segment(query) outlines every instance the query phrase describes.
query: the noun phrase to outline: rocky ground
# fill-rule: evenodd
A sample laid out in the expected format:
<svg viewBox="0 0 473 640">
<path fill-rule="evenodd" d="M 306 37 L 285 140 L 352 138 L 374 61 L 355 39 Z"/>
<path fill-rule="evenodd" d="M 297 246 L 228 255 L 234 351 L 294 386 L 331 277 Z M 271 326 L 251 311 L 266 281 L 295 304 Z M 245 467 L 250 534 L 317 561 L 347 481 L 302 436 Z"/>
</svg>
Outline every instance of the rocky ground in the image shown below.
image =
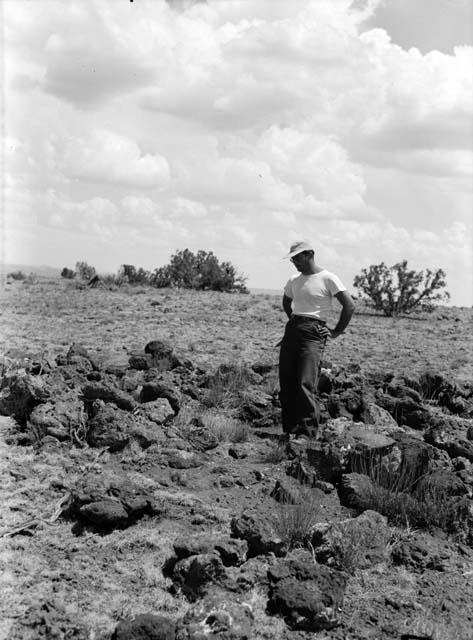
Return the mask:
<svg viewBox="0 0 473 640">
<path fill-rule="evenodd" d="M 2 587 L 0 637 L 14 640 L 68 638 L 95 640 L 170 639 L 213 639 L 466 640 L 472 637 L 473 567 L 473 396 L 471 338 L 473 310 L 440 308 L 431 314 L 390 320 L 360 308 L 345 335 L 327 346 L 320 385 L 324 422 L 317 440 L 281 443 L 277 389 L 277 346 L 285 324 L 278 297 L 140 289 L 88 290 L 63 281 L 10 286 L 2 295 L 0 425 L 2 515 L 0 553 Z"/>
</svg>

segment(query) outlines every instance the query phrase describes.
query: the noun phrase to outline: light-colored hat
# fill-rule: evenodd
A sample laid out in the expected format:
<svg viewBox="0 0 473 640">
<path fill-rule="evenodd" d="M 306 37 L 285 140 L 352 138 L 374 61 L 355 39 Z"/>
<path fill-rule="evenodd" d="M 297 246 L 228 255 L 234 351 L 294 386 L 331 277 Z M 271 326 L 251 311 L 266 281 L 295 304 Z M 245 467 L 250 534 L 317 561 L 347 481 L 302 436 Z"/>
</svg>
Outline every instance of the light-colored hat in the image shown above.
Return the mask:
<svg viewBox="0 0 473 640">
<path fill-rule="evenodd" d="M 298 241 L 293 243 L 290 247 L 289 252 L 284 258 L 289 259 L 298 254 L 304 251 L 310 251 L 308 250 L 314 251 L 312 243 L 307 240 Z"/>
</svg>

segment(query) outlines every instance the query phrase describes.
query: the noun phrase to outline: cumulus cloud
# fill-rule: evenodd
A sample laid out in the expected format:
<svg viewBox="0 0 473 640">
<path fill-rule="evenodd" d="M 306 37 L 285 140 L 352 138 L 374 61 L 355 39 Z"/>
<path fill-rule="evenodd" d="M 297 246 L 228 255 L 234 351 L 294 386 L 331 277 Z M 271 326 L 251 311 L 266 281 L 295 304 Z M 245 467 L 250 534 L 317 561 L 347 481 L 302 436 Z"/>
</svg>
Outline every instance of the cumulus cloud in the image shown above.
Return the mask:
<svg viewBox="0 0 473 640">
<path fill-rule="evenodd" d="M 86 2 L 6 3 L 5 10 L 7 43 L 6 88 L 6 123 L 12 139 L 6 153 L 7 220 L 20 219 L 56 230 L 95 234 L 109 243 L 110 256 L 130 242 L 154 260 L 156 246 L 164 255 L 184 241 L 193 249 L 222 250 L 222 258 L 235 260 L 247 273 L 267 268 L 252 249 L 263 237 L 269 252 L 286 253 L 286 240 L 300 235 L 320 238 L 329 261 L 355 269 L 370 259 L 437 255 L 453 267 L 468 266 L 468 247 L 463 241 L 470 231 L 473 132 L 473 47 L 456 47 L 451 54 L 405 49 L 393 43 L 387 30 L 368 27 L 382 0 L 305 0 L 295 3 L 278 0 L 207 2 L 141 0 L 134 3 Z M 451 237 L 461 241 L 462 250 L 454 251 Z M 276 269 L 270 278 L 281 277 Z"/>
<path fill-rule="evenodd" d="M 72 178 L 104 183 L 116 183 L 127 186 L 132 186 L 144 188 L 155 188 L 164 187 L 170 180 L 170 171 L 168 161 L 162 156 L 158 154 L 142 154 L 136 142 L 108 130 L 95 130 L 86 138 L 74 138 L 64 141 L 64 147 L 58 151 L 62 164 L 63 171 Z"/>
</svg>

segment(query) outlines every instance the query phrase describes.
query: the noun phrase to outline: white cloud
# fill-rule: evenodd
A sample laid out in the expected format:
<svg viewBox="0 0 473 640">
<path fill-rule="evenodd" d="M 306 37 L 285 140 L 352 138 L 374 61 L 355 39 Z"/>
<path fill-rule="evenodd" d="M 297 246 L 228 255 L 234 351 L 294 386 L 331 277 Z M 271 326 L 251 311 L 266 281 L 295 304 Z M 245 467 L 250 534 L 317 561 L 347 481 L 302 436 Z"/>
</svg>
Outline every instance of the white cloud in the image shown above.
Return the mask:
<svg viewBox="0 0 473 640">
<path fill-rule="evenodd" d="M 270 254 L 292 237 L 316 236 L 323 244 L 323 255 L 337 267 L 357 271 L 370 260 L 392 262 L 403 257 L 429 261 L 439 256 L 448 272 L 461 273 L 470 267 L 467 239 L 471 232 L 473 121 L 473 48 L 457 46 L 451 56 L 433 51 L 425 55 L 393 44 L 385 29 L 361 31 L 380 3 L 376 0 L 301 0 L 294 4 L 281 0 L 169 3 L 152 0 L 116 3 L 101 0 L 67 3 L 45 1 L 6 3 L 6 128 L 12 140 L 6 147 L 6 219 L 9 226 L 36 225 L 38 244 L 44 242 L 46 261 L 53 253 L 53 242 L 72 242 L 76 231 L 95 243 L 98 258 L 113 264 L 162 261 L 183 242 L 194 249 L 214 250 L 219 257 L 233 260 L 247 272 L 263 273 L 268 265 L 252 250 L 262 237 Z M 268 278 L 278 278 L 284 272 L 271 269 Z"/>
<path fill-rule="evenodd" d="M 146 188 L 162 188 L 169 182 L 170 176 L 169 164 L 165 158 L 158 154 L 142 154 L 136 142 L 108 130 L 94 130 L 88 138 L 75 138 L 65 141 L 64 148 L 58 151 L 64 173 L 72 178 L 104 183 L 115 183 L 127 186 Z"/>
</svg>

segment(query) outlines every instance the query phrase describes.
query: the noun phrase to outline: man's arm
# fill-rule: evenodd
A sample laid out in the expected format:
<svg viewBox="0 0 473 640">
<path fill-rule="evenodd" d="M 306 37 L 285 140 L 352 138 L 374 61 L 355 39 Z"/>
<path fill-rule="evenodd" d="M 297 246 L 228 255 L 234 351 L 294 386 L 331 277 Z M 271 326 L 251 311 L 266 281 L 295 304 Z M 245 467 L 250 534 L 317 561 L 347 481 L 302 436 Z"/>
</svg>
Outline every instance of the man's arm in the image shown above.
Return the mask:
<svg viewBox="0 0 473 640">
<path fill-rule="evenodd" d="M 289 319 L 291 318 L 292 314 L 292 298 L 291 298 L 285 294 L 283 296 L 282 305 L 285 312 Z"/>
<path fill-rule="evenodd" d="M 334 295 L 342 306 L 338 322 L 334 329 L 330 330 L 331 336 L 329 336 L 333 339 L 341 335 L 348 325 L 355 310 L 355 305 L 353 299 L 347 291 L 342 291 Z"/>
</svg>

